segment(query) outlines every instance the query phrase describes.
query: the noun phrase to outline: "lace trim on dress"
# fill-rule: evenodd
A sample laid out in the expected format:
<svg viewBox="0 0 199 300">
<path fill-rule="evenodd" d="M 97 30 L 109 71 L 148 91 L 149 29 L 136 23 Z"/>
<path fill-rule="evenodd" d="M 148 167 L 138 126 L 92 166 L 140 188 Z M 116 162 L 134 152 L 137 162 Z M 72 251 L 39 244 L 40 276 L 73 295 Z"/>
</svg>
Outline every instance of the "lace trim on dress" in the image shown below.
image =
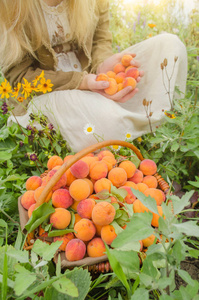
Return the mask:
<svg viewBox="0 0 199 300">
<path fill-rule="evenodd" d="M 67 7 L 67 1 L 63 0 L 62 1 L 62 2 L 56 6 L 50 6 L 45 2 L 42 0 L 41 0 L 41 4 L 44 11 L 49 14 L 57 14 L 55 15 L 63 13 L 64 9 L 65 11 Z"/>
</svg>

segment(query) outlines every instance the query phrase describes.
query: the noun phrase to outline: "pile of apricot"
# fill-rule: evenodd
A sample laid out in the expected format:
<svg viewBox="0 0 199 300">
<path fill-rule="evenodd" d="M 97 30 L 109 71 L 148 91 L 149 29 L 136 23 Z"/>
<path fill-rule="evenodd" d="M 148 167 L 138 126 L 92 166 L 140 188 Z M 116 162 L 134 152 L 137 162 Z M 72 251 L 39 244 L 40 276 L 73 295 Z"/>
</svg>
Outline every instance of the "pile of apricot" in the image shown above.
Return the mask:
<svg viewBox="0 0 199 300">
<path fill-rule="evenodd" d="M 139 75 L 139 69 L 130 64 L 133 59 L 134 58 L 130 55 L 128 54 L 124 54 L 122 58 L 120 63 L 118 63 L 114 66 L 113 70 L 111 70 L 106 73 L 101 73 L 97 75 L 96 80 L 99 81 L 108 81 L 109 83 L 109 87 L 105 89 L 104 88 L 105 93 L 109 95 L 113 95 L 118 92 L 124 88 L 128 86 L 131 86 L 134 90 L 137 84 L 136 78 L 137 79 Z"/>
<path fill-rule="evenodd" d="M 68 261 L 74 261 L 82 259 L 86 256 L 93 257 L 99 257 L 104 255 L 105 251 L 105 243 L 110 246 L 112 242 L 117 236 L 114 226 L 112 224 L 116 215 L 115 203 L 121 204 L 121 199 L 119 199 L 110 192 L 113 185 L 117 190 L 124 189 L 126 190 L 123 206 L 127 203 L 132 205 L 132 209 L 134 213 L 142 213 L 149 210 L 133 193 L 132 188 L 138 190 L 146 195 L 153 197 L 156 201 L 159 215 L 154 213 L 151 225 L 155 227 L 159 226 L 158 221 L 159 217 L 163 214 L 161 205 L 165 200 L 165 195 L 162 190 L 158 188 L 158 182 L 154 175 L 157 171 L 157 165 L 153 160 L 147 159 L 142 160 L 138 167 L 130 160 L 125 157 L 120 157 L 116 159 L 115 155 L 109 150 L 102 150 L 97 153 L 91 153 L 85 156 L 72 165 L 61 177 L 47 197 L 45 201 L 51 201 L 55 211 L 49 216 L 49 222 L 53 230 L 62 230 L 73 227 L 74 231 L 60 236 L 54 237 L 54 241 L 60 240 L 63 241 L 60 247 L 60 251 L 65 251 L 65 256 Z M 70 159 L 74 155 L 68 155 L 63 159 L 58 156 L 52 156 L 48 161 L 47 165 L 48 171 L 44 177 L 36 176 L 29 177 L 26 182 L 26 189 L 21 198 L 21 204 L 28 212 L 29 219 L 30 218 L 41 193 L 48 182 L 57 171 L 63 163 Z M 141 249 L 150 245 L 154 242 L 155 236 L 153 235 L 141 241 Z M 111 195 L 108 199 L 99 196 L 105 192 Z M 125 231 L 126 223 L 121 228 Z"/>
</svg>

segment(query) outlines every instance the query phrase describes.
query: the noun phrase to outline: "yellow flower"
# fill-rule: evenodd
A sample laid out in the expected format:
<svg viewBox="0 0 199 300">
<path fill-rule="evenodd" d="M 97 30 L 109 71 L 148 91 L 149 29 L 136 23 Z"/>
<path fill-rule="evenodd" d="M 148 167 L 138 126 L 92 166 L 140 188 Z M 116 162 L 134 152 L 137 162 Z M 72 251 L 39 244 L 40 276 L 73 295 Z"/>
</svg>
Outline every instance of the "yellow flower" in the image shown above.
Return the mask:
<svg viewBox="0 0 199 300">
<path fill-rule="evenodd" d="M 42 78 L 44 77 L 44 71 L 42 71 L 40 75 L 36 76 L 34 80 L 33 81 L 33 85 L 36 86 L 38 81 Z"/>
<path fill-rule="evenodd" d="M 132 134 L 129 132 L 128 131 L 125 135 L 125 139 L 127 140 L 131 140 L 132 138 Z"/>
<path fill-rule="evenodd" d="M 173 114 L 171 114 L 166 111 L 165 110 L 165 115 L 171 119 L 175 119 L 177 117 Z"/>
<path fill-rule="evenodd" d="M 14 88 L 14 92 L 12 92 L 12 96 L 15 98 L 19 97 L 18 96 L 18 92 L 19 93 L 21 87 L 21 83 L 18 83 L 16 88 L 15 86 Z"/>
<path fill-rule="evenodd" d="M 51 92 L 52 90 L 52 88 L 50 88 L 54 85 L 52 84 L 50 79 L 47 79 L 47 80 L 43 77 L 42 79 L 41 77 L 40 83 L 37 88 L 38 88 L 38 91 L 43 92 L 45 94 L 47 92 Z"/>
<path fill-rule="evenodd" d="M 141 143 L 142 142 L 142 138 L 140 137 L 137 138 L 138 143 Z"/>
<path fill-rule="evenodd" d="M 111 148 L 115 151 L 119 151 L 121 147 L 122 146 L 116 145 L 112 145 Z"/>
<path fill-rule="evenodd" d="M 4 82 L 2 82 L 0 86 L 0 90 L 1 98 L 9 98 L 10 94 L 11 92 L 12 94 L 12 89 L 10 84 L 5 78 Z"/>
<path fill-rule="evenodd" d="M 150 23 L 147 25 L 151 28 L 157 27 L 156 26 L 156 24 Z"/>
<path fill-rule="evenodd" d="M 84 126 L 84 131 L 86 135 L 93 134 L 95 129 L 95 126 L 89 123 Z"/>
<path fill-rule="evenodd" d="M 19 102 L 23 102 L 25 99 L 25 98 L 20 96 L 20 97 L 17 98 L 18 103 Z"/>
<path fill-rule="evenodd" d="M 22 87 L 23 89 L 22 94 L 23 94 L 25 99 L 27 99 L 31 94 L 33 90 L 30 82 L 29 82 L 24 78 L 23 77 L 24 83 L 23 85 L 22 83 Z"/>
</svg>

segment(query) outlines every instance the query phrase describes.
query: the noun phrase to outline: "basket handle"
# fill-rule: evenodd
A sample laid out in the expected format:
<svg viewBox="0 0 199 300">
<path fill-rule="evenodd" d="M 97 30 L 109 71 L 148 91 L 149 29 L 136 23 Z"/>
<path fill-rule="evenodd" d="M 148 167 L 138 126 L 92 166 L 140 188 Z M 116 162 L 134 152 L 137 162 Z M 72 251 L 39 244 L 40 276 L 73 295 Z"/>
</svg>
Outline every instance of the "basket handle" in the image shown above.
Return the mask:
<svg viewBox="0 0 199 300">
<path fill-rule="evenodd" d="M 116 140 L 108 140 L 90 146 L 85 148 L 77 153 L 69 160 L 62 165 L 53 176 L 49 182 L 47 184 L 41 194 L 37 202 L 36 201 L 35 209 L 45 202 L 45 199 L 54 186 L 59 180 L 61 177 L 73 164 L 86 155 L 90 153 L 105 147 L 113 145 L 117 145 L 131 149 L 137 156 L 140 160 L 144 159 L 141 153 L 135 146 L 130 143 L 124 141 Z"/>
</svg>

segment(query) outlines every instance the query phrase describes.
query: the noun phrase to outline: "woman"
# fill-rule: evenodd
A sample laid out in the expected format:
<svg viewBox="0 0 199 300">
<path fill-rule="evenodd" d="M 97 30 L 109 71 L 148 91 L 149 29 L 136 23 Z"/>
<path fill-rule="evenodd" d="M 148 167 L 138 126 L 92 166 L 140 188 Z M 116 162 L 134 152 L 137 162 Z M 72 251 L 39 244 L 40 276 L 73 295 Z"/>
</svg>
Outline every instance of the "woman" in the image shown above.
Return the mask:
<svg viewBox="0 0 199 300">
<path fill-rule="evenodd" d="M 2 0 L 0 14 L 0 34 L 1 38 L 0 45 L 0 63 L 5 77 L 14 87 L 25 78 L 30 82 L 44 70 L 45 78 L 50 79 L 53 85 L 53 92 L 35 97 L 29 104 L 26 112 L 20 104 L 15 106 L 14 113 L 19 123 L 24 127 L 28 124 L 30 112 L 43 112 L 59 131 L 69 144 L 72 150 L 76 152 L 96 142 L 95 137 L 85 129 L 89 126 L 99 136 L 104 139 L 120 139 L 124 140 L 127 134 L 133 139 L 149 131 L 149 125 L 143 105 L 143 98 L 152 102 L 151 109 L 153 113 L 150 119 L 154 127 L 163 119 L 162 109 L 170 109 L 168 94 L 165 89 L 160 65 L 166 57 L 168 62 L 167 69 L 168 73 L 172 74 L 174 58 L 178 56 L 172 77 L 169 83 L 170 87 L 169 95 L 172 99 L 176 84 L 181 92 L 185 91 L 187 71 L 187 61 L 186 48 L 175 35 L 163 34 L 144 41 L 127 49 L 123 53 L 114 54 L 111 47 L 112 41 L 111 34 L 109 30 L 109 5 L 108 0 L 19 0 L 15 1 L 9 0 Z M 129 86 L 112 96 L 107 95 L 104 90 L 109 84 L 105 81 L 96 81 L 96 74 L 103 73 L 113 69 L 114 65 L 119 62 L 124 53 L 132 54 L 137 60 L 132 59 L 131 64 L 142 68 L 137 79 L 138 85 L 133 91 Z M 8 122 L 15 121 L 13 117 Z"/>
</svg>

